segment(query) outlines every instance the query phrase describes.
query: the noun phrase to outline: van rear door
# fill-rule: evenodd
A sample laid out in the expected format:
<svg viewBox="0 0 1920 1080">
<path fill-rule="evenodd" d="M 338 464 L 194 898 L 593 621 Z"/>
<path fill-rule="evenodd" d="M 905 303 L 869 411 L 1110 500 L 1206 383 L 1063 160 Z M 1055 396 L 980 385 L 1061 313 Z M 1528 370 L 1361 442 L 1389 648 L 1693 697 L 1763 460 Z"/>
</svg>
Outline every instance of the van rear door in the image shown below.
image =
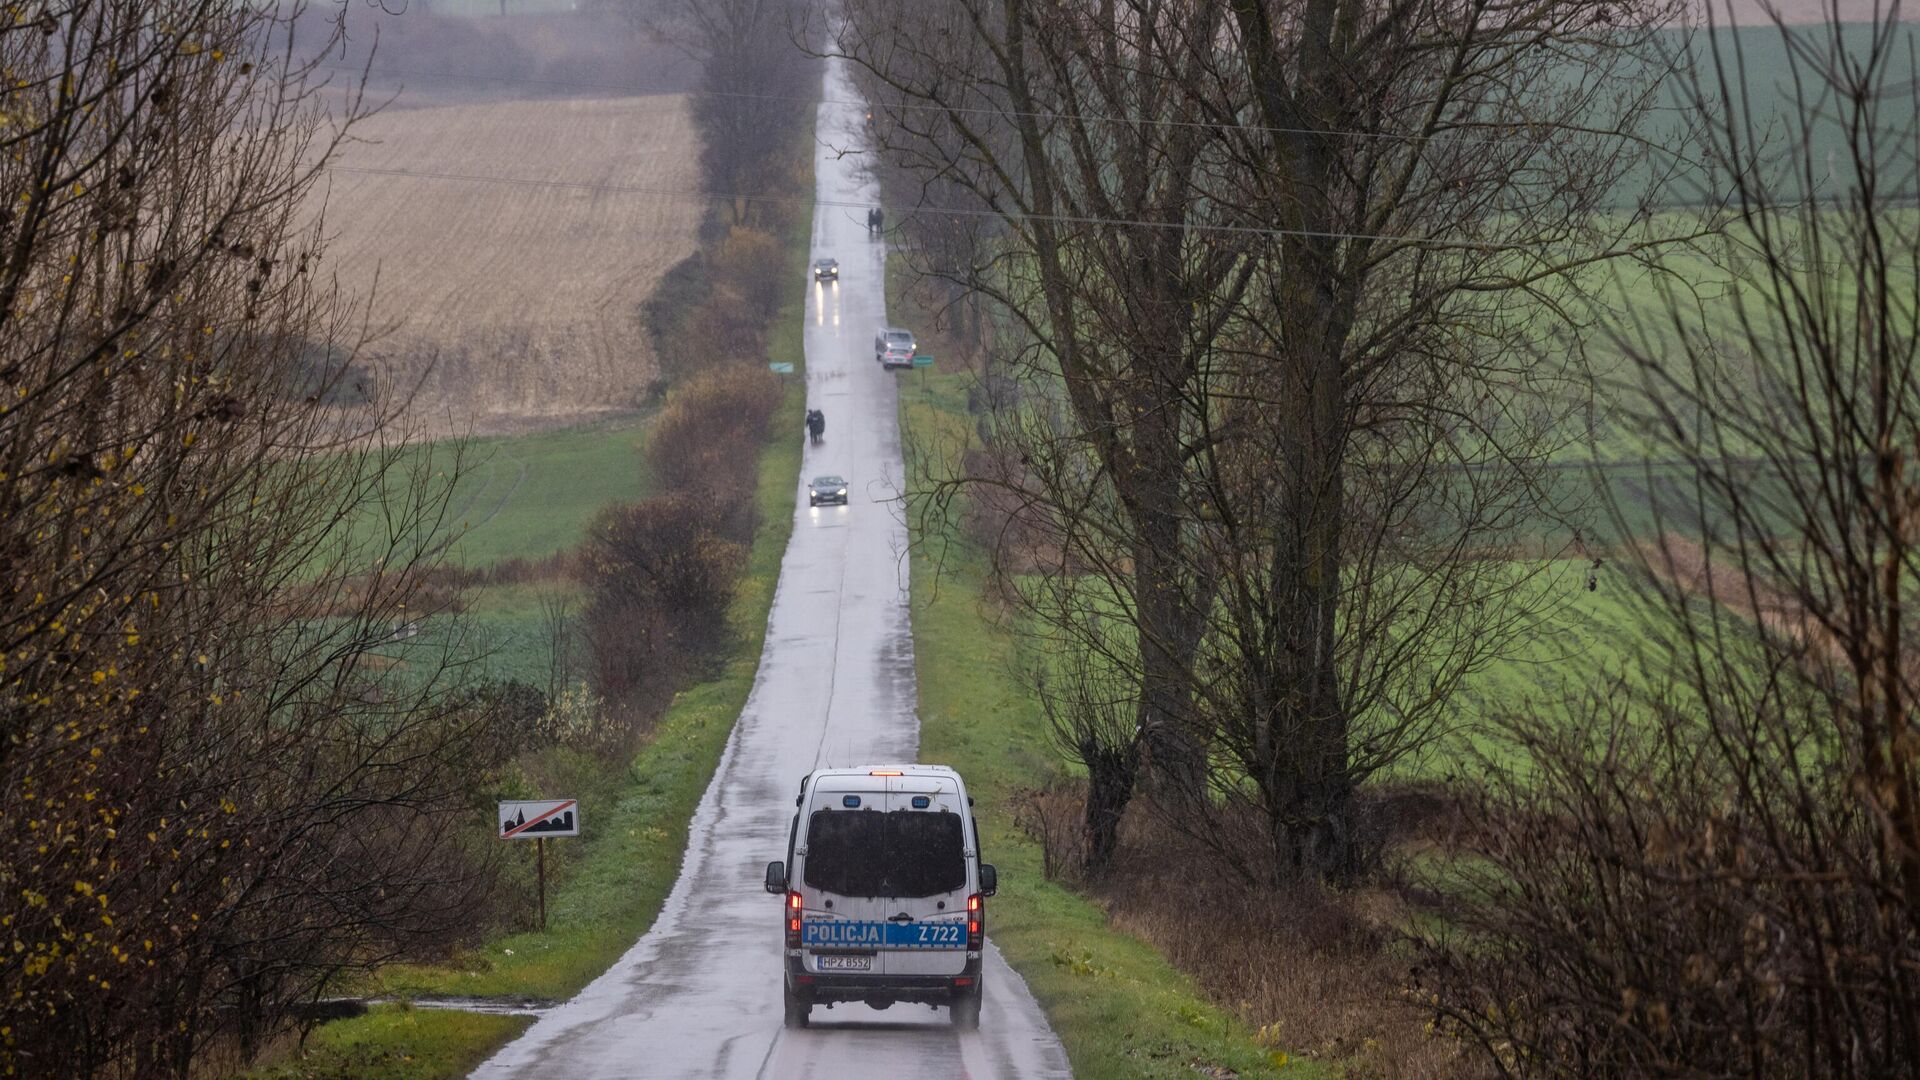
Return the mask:
<svg viewBox="0 0 1920 1080">
<path fill-rule="evenodd" d="M 889 866 L 885 917 L 891 922 L 885 963 L 888 974 L 960 975 L 966 964 L 966 903 L 969 892 L 969 866 L 973 853 L 967 839 L 967 814 L 957 791 L 946 782 L 910 776 L 891 783 L 887 801 Z"/>
<path fill-rule="evenodd" d="M 805 909 L 802 939 L 807 970 L 821 972 L 884 974 L 886 967 L 882 948 L 888 911 L 878 894 L 881 866 L 877 858 L 883 845 L 885 792 L 868 791 L 816 791 L 807 819 L 800 824 L 807 845 L 799 888 Z"/>
</svg>

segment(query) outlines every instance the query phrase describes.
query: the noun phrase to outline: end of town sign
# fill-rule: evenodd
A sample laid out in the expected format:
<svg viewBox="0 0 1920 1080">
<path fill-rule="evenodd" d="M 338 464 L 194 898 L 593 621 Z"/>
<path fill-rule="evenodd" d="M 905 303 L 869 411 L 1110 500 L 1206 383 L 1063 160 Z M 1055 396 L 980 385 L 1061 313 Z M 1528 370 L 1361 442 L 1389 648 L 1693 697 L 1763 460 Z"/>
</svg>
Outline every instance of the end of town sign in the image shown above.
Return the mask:
<svg viewBox="0 0 1920 1080">
<path fill-rule="evenodd" d="M 544 800 L 503 800 L 498 803 L 499 838 L 504 839 L 537 839 L 551 837 L 576 837 L 580 835 L 579 807 L 574 799 L 548 799 Z"/>
</svg>

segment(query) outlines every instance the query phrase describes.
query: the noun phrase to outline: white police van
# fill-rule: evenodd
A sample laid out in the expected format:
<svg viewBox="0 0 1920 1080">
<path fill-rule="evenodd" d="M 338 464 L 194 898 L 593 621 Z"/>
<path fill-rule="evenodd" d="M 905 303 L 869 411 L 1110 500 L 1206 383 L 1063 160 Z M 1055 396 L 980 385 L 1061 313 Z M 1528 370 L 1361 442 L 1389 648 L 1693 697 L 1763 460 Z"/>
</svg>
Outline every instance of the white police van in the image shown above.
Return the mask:
<svg viewBox="0 0 1920 1080">
<path fill-rule="evenodd" d="M 997 890 L 996 868 L 980 861 L 979 835 L 961 777 L 949 767 L 908 764 L 819 769 L 803 778 L 789 835 L 787 860 L 768 864 L 764 888 L 783 897 L 785 1024 L 805 1027 L 813 1005 L 857 1000 L 878 1009 L 902 1002 L 949 1006 L 952 1023 L 965 1029 L 979 1026 L 986 899 Z"/>
</svg>

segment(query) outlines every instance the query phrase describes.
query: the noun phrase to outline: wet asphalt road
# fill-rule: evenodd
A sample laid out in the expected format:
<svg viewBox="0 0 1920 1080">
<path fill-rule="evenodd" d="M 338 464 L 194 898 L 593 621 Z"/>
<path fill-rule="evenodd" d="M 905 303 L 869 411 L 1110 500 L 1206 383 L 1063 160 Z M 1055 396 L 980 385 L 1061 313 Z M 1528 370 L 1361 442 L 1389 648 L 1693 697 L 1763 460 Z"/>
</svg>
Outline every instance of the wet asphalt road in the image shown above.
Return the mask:
<svg viewBox="0 0 1920 1080">
<path fill-rule="evenodd" d="M 988 944 L 982 1027 L 962 1035 L 948 1024 L 947 1010 L 903 1003 L 878 1012 L 854 1003 L 815 1009 L 809 1030 L 781 1027 L 781 899 L 761 890 L 765 862 L 782 857 L 800 777 L 816 766 L 914 760 L 917 748 L 916 690 L 907 595 L 906 532 L 897 501 L 903 478 L 895 383 L 914 373 L 882 371 L 873 359 L 872 338 L 884 319 L 884 246 L 867 238 L 862 206 L 878 201 L 857 154 L 836 155 L 860 140 L 861 109 L 831 104 L 819 107 L 813 256 L 839 259 L 841 282 L 810 285 L 805 342 L 809 404 L 827 415 L 825 442 L 808 450 L 796 491 L 795 529 L 784 559 L 757 679 L 714 780 L 696 813 L 683 870 L 654 928 L 578 997 L 551 1011 L 473 1074 L 477 1078 L 580 1080 L 647 1077 L 888 1078 L 1066 1077 L 1066 1055 L 1024 984 Z M 803 485 L 820 473 L 847 477 L 851 506 L 809 509 Z M 830 102 L 857 98 L 837 67 L 828 69 L 824 98 Z M 802 416 L 793 416 L 793 437 L 802 438 Z"/>
</svg>

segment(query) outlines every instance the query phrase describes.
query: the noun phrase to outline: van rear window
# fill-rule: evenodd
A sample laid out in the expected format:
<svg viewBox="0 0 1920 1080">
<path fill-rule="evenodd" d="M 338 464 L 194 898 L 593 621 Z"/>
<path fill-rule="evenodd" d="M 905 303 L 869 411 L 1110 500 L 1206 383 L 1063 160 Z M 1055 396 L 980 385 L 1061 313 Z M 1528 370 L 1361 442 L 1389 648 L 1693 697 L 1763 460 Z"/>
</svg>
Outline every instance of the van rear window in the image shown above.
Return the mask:
<svg viewBox="0 0 1920 1080">
<path fill-rule="evenodd" d="M 913 811 L 820 810 L 810 816 L 803 881 L 808 887 L 845 896 L 876 897 L 923 897 L 957 891 L 966 885 L 963 825 L 957 813 Z"/>
</svg>

